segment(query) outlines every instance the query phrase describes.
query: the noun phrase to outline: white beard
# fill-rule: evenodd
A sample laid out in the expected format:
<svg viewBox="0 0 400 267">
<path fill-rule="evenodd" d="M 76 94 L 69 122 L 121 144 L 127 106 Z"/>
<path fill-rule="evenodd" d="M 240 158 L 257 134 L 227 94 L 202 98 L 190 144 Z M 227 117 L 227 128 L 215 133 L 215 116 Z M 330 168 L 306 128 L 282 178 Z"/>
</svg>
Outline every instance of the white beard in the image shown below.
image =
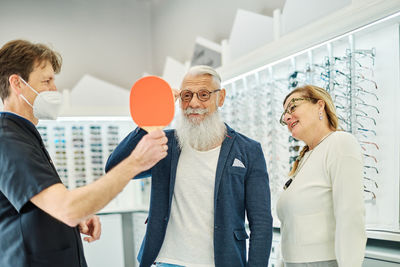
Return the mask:
<svg viewBox="0 0 400 267">
<path fill-rule="evenodd" d="M 204 114 L 208 113 L 208 109 L 193 109 L 189 108 L 184 111 L 183 110 L 178 118 L 177 123 L 176 132 L 175 134 L 178 140 L 179 145 L 182 150 L 184 144 L 188 144 L 193 148 L 200 151 L 206 151 L 218 146 L 222 144 L 226 134 L 226 127 L 221 119 L 217 109 L 213 114 L 212 114 L 205 117 L 204 120 L 199 122 L 197 119 L 189 119 L 185 114 L 193 113 Z"/>
</svg>

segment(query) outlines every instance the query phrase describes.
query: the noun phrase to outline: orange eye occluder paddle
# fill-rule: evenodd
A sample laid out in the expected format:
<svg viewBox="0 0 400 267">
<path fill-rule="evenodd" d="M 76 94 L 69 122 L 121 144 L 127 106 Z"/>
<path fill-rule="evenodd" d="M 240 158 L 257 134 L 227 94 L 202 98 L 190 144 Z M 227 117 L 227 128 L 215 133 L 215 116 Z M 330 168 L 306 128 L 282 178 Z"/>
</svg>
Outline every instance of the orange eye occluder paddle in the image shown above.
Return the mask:
<svg viewBox="0 0 400 267">
<path fill-rule="evenodd" d="M 174 98 L 170 85 L 164 80 L 155 76 L 148 76 L 137 80 L 131 89 L 130 96 L 130 111 L 133 121 L 141 128 L 149 132 L 150 132 L 156 129 L 161 129 L 170 124 L 174 116 L 174 111 L 175 107 L 174 102 Z"/>
</svg>

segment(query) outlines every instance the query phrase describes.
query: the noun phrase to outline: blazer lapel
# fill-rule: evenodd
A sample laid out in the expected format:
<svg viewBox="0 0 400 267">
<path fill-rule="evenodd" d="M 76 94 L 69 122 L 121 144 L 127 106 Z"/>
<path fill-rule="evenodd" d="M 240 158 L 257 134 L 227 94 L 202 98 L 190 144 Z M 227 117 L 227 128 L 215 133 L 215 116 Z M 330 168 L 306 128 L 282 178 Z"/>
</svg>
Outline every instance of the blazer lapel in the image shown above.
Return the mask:
<svg viewBox="0 0 400 267">
<path fill-rule="evenodd" d="M 217 166 L 215 181 L 214 198 L 214 211 L 216 208 L 216 201 L 223 172 L 225 168 L 227 159 L 232 147 L 234 141 L 236 137 L 236 135 L 234 131 L 227 125 L 226 124 L 227 129 L 227 133 L 221 147 L 220 153 Z"/>
<path fill-rule="evenodd" d="M 174 133 L 172 139 L 171 137 L 171 142 L 170 146 L 171 150 L 170 155 L 171 153 L 171 161 L 170 176 L 169 195 L 169 209 L 171 208 L 172 198 L 173 195 L 175 182 L 176 178 L 177 166 L 180 154 L 180 150 L 177 143 L 177 140 Z"/>
</svg>

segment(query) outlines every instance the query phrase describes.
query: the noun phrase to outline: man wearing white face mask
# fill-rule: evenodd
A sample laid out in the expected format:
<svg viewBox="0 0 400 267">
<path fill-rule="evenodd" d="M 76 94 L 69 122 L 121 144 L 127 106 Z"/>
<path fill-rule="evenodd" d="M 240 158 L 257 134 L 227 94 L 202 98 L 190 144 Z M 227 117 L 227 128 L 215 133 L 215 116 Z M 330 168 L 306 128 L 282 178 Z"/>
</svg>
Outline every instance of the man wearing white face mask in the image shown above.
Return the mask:
<svg viewBox="0 0 400 267">
<path fill-rule="evenodd" d="M 30 103 L 22 94 L 20 95 L 25 101 L 28 105 L 32 107 L 34 117 L 41 119 L 49 119 L 56 120 L 62 104 L 62 94 L 57 91 L 43 91 L 39 93 L 33 88 L 20 76 L 21 81 L 26 85 L 34 92 L 35 92 L 37 96 L 33 104 Z"/>
<path fill-rule="evenodd" d="M 46 46 L 16 39 L 4 45 L 0 50 L 0 96 L 4 105 L 4 112 L 0 112 L 0 266 L 37 267 L 87 267 L 83 253 L 82 244 L 79 232 L 90 235 L 84 239 L 89 242 L 96 240 L 100 237 L 101 229 L 99 219 L 92 215 L 100 210 L 119 193 L 132 177 L 150 168 L 167 155 L 167 139 L 162 131 L 155 131 L 144 136 L 129 156 L 111 171 L 95 182 L 84 187 L 69 191 L 63 185 L 35 127 L 39 119 L 55 119 L 61 104 L 61 96 L 54 83 L 54 75 L 61 70 L 61 57 Z"/>
</svg>

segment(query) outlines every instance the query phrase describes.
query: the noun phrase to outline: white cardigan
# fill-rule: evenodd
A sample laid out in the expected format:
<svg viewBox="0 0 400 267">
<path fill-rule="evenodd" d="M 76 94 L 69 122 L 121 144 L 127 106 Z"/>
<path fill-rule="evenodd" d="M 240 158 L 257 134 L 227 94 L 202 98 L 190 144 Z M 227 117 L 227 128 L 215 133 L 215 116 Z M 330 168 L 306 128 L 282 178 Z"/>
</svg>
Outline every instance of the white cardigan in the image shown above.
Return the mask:
<svg viewBox="0 0 400 267">
<path fill-rule="evenodd" d="M 287 190 L 282 193 L 277 203 L 277 213 L 281 223 L 281 250 L 285 262 L 298 263 L 333 260 L 337 260 L 339 267 L 358 267 L 362 265 L 366 243 L 365 220 L 365 211 L 363 193 L 363 165 L 360 147 L 356 139 L 349 133 L 339 131 L 332 134 L 311 151 L 305 154 L 304 159 L 310 156 L 306 161 Z"/>
</svg>

